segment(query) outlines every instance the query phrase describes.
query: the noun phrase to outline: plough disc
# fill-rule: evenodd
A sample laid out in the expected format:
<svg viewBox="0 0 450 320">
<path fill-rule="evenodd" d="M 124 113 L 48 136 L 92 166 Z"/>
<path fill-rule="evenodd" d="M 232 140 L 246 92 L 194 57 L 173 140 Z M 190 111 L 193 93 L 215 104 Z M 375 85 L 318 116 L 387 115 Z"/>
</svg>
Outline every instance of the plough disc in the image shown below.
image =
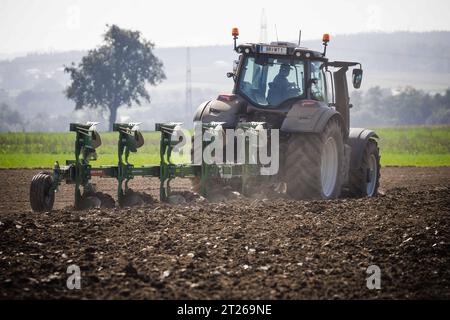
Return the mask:
<svg viewBox="0 0 450 320">
<path fill-rule="evenodd" d="M 156 201 L 155 200 L 152 196 L 143 192 L 137 192 L 133 190 L 129 187 L 128 189 L 124 195 L 122 201 L 122 206 L 124 207 L 141 206 L 147 204 L 152 204 Z"/>
<path fill-rule="evenodd" d="M 111 195 L 105 193 L 99 192 L 87 191 L 89 192 L 84 192 L 81 198 L 80 207 L 79 209 L 104 208 L 114 208 L 115 206 L 115 201 Z"/>
</svg>

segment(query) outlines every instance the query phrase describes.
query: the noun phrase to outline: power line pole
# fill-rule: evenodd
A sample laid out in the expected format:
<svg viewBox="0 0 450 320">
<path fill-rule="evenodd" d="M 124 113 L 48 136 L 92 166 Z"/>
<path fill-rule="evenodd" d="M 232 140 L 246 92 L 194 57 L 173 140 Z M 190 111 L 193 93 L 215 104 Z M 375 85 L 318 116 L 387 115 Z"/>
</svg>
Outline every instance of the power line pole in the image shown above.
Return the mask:
<svg viewBox="0 0 450 320">
<path fill-rule="evenodd" d="M 185 127 L 190 127 L 190 122 L 192 115 L 192 93 L 191 72 L 190 50 L 190 49 L 191 48 L 187 47 L 186 54 L 186 72 L 185 103 L 185 115 L 186 123 Z"/>
<path fill-rule="evenodd" d="M 267 19 L 265 11 L 265 10 L 263 7 L 261 14 L 260 34 L 260 42 L 263 43 L 267 43 L 268 39 L 267 38 Z"/>
</svg>

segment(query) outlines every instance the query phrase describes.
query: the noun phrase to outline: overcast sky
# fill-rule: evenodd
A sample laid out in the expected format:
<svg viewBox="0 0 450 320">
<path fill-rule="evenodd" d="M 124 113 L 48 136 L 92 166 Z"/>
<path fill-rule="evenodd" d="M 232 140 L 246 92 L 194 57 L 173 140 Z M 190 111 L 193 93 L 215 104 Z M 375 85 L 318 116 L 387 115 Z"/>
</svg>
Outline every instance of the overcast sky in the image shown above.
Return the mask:
<svg viewBox="0 0 450 320">
<path fill-rule="evenodd" d="M 371 31 L 389 31 L 406 30 L 413 31 L 450 30 L 450 0 L 340 0 L 303 1 L 287 0 L 227 0 L 223 1 L 211 0 L 58 0 L 0 0 L 0 53 L 14 53 L 32 51 L 57 51 L 75 49 L 88 49 L 98 45 L 105 30 L 105 24 L 117 24 L 121 27 L 140 30 L 146 38 L 155 42 L 158 47 L 227 44 L 231 43 L 230 29 L 234 26 L 240 27 L 241 41 L 258 41 L 260 37 L 260 25 L 262 8 L 266 11 L 268 35 L 269 40 L 275 40 L 275 23 L 277 26 L 279 39 L 296 39 L 300 27 L 304 39 L 319 38 L 322 33 L 343 34 Z"/>
</svg>

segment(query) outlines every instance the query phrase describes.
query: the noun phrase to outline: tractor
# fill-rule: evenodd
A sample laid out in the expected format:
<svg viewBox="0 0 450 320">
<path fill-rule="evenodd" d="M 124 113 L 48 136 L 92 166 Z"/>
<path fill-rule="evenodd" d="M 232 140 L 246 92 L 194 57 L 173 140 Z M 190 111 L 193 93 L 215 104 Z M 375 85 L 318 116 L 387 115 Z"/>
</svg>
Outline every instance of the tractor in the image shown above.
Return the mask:
<svg viewBox="0 0 450 320">
<path fill-rule="evenodd" d="M 350 104 L 347 80 L 347 71 L 352 68 L 352 85 L 357 90 L 361 85 L 363 72 L 360 62 L 330 61 L 326 56 L 326 49 L 330 38 L 328 33 L 323 36 L 323 52 L 313 51 L 291 42 L 253 43 L 236 44 L 239 34 L 238 28 L 233 28 L 234 49 L 239 55 L 239 59 L 235 61 L 233 71 L 226 74 L 234 80 L 234 87 L 231 94 L 220 94 L 217 99 L 203 102 L 196 111 L 193 121 L 205 123 L 221 123 L 224 130 L 239 127 L 241 123 L 264 123 L 267 129 L 279 129 L 279 143 L 280 169 L 274 180 L 279 184 L 284 184 L 284 191 L 294 199 L 330 199 L 342 196 L 372 197 L 377 195 L 380 176 L 380 156 L 376 133 L 367 129 L 350 127 Z"/>
<path fill-rule="evenodd" d="M 239 55 L 233 71 L 226 75 L 234 81 L 233 93 L 219 95 L 217 99 L 204 102 L 197 109 L 194 115 L 194 134 L 191 148 L 192 163 L 175 163 L 171 154 L 180 150 L 188 139 L 178 123 L 157 123 L 154 130 L 160 132 L 160 163 L 136 167 L 130 161 L 128 157 L 145 143 L 138 123 L 115 123 L 113 129 L 118 135 L 117 164 L 95 167 L 90 164 L 97 159 L 97 150 L 101 145 L 101 138 L 96 129 L 97 123 L 70 123 L 70 131 L 75 132 L 74 159 L 66 161 L 65 166 L 55 162 L 52 173 L 44 170 L 33 177 L 30 186 L 30 204 L 33 210 L 39 212 L 52 210 L 57 190 L 62 182 L 74 185 L 75 208 L 82 209 L 93 207 L 111 207 L 115 205 L 114 197 L 96 191 L 91 182 L 92 177 L 117 179 L 117 200 L 120 207 L 143 202 L 138 193 L 129 188 L 128 183 L 136 176 L 160 178 L 160 200 L 170 202 L 181 197 L 172 191 L 170 183 L 176 177 L 192 179 L 194 190 L 207 198 L 212 198 L 216 192 L 224 193 L 226 189 L 236 189 L 245 196 L 252 196 L 263 190 L 296 199 L 333 199 L 341 196 L 372 197 L 377 195 L 380 176 L 380 157 L 376 133 L 368 129 L 350 128 L 349 110 L 352 106 L 349 100 L 347 81 L 347 71 L 352 68 L 352 83 L 355 89 L 360 88 L 363 72 L 359 62 L 329 61 L 326 57 L 326 50 L 329 40 L 328 33 L 323 36 L 324 52 L 313 51 L 288 42 L 236 44 L 239 33 L 237 28 L 233 28 L 234 49 Z M 256 142 L 264 141 L 262 150 L 266 150 L 277 159 L 277 170 L 268 174 L 267 162 L 261 161 L 263 153 L 250 153 Z M 217 161 L 210 161 L 204 155 L 207 150 L 214 150 L 210 153 Z M 228 135 L 228 130 L 240 134 Z M 244 150 L 243 157 L 238 157 L 240 151 Z M 277 135 L 264 135 L 269 131 Z"/>
</svg>

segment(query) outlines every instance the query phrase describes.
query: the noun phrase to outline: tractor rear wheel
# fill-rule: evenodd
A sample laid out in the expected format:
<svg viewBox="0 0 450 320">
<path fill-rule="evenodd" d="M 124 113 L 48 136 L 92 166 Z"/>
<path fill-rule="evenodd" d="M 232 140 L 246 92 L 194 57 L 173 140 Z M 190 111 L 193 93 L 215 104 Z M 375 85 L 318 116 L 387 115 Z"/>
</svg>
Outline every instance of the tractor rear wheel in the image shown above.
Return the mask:
<svg viewBox="0 0 450 320">
<path fill-rule="evenodd" d="M 326 126 L 323 132 L 318 134 L 308 133 L 294 134 L 289 138 L 285 165 L 284 169 L 288 195 L 295 199 L 330 199 L 339 197 L 341 190 L 343 177 L 344 149 L 342 128 L 338 119 L 331 119 Z"/>
<path fill-rule="evenodd" d="M 37 212 L 41 212 L 48 211 L 52 210 L 55 198 L 55 192 L 52 187 L 53 183 L 53 179 L 50 173 L 46 172 L 41 172 L 33 176 L 30 188 L 30 203 L 33 211 Z"/>
<path fill-rule="evenodd" d="M 363 154 L 361 165 L 361 167 L 350 171 L 349 184 L 349 192 L 351 196 L 360 197 L 373 197 L 377 195 L 379 186 L 380 172 L 380 156 L 377 142 L 373 139 L 369 139 Z"/>
<path fill-rule="evenodd" d="M 192 189 L 194 193 L 200 194 L 201 190 L 201 178 L 197 176 L 190 178 L 191 183 L 192 185 Z M 194 140 L 194 135 L 192 135 L 191 140 L 191 163 L 194 164 L 194 156 L 195 152 L 194 145 L 195 147 Z M 197 150 L 199 151 L 201 155 L 202 150 L 201 145 L 200 148 Z"/>
</svg>

